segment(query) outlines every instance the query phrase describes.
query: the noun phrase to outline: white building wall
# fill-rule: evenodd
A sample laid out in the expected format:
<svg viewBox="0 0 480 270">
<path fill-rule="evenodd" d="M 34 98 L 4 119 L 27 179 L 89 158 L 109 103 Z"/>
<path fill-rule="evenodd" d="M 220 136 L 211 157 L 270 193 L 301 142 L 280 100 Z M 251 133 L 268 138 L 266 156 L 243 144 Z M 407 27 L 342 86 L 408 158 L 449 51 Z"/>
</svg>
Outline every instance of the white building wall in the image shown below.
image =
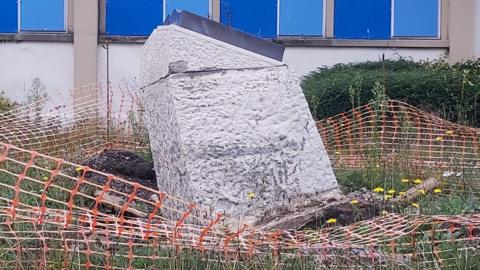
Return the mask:
<svg viewBox="0 0 480 270">
<path fill-rule="evenodd" d="M 64 92 L 73 88 L 73 44 L 69 43 L 37 42 L 19 42 L 21 43 L 10 42 L 0 43 L 0 91 L 4 91 L 7 97 L 18 102 L 22 102 L 28 94 L 34 79 L 37 78 L 46 86 L 47 95 L 54 96 L 60 92 Z"/>
<path fill-rule="evenodd" d="M 298 76 L 304 76 L 322 66 L 332 66 L 338 63 L 344 63 L 381 60 L 384 53 L 386 59 L 397 59 L 400 57 L 411 58 L 414 60 L 431 60 L 436 59 L 446 54 L 446 50 L 442 49 L 408 49 L 404 48 L 400 49 L 365 48 L 321 47 L 287 47 L 285 53 L 284 62 L 292 68 Z M 136 44 L 110 44 L 110 79 L 113 87 L 125 87 L 129 85 L 135 84 L 139 72 L 140 56 L 142 49 L 142 45 Z M 98 78 L 99 82 L 105 83 L 107 79 L 106 49 L 99 45 L 98 74 Z"/>
<path fill-rule="evenodd" d="M 109 74 L 112 88 L 132 87 L 137 86 L 137 80 L 140 68 L 140 60 L 143 44 L 109 44 Z M 98 55 L 97 66 L 98 74 L 97 78 L 99 83 L 106 84 L 107 80 L 107 49 L 102 45 L 98 45 Z"/>
<path fill-rule="evenodd" d="M 25 42 L 16 43 L 15 42 L 0 43 L 0 91 L 4 91 L 8 97 L 16 101 L 23 101 L 31 86 L 33 79 L 38 78 L 45 84 L 48 94 L 53 96 L 60 92 L 64 92 L 73 88 L 73 44 L 69 43 Z M 331 66 L 338 63 L 360 62 L 369 60 L 373 61 L 378 60 L 385 54 L 386 59 L 392 59 L 400 57 L 410 57 L 415 60 L 436 59 L 447 52 L 441 49 L 396 49 L 366 48 L 288 47 L 285 52 L 284 62 L 290 66 L 300 77 L 322 66 Z M 117 44 L 109 44 L 109 56 L 110 80 L 114 89 L 119 88 L 125 89 L 138 87 L 137 82 L 140 66 L 140 60 L 143 44 Z M 98 82 L 107 83 L 107 51 L 104 46 L 98 45 Z M 477 26 L 479 30 L 476 39 L 477 56 L 480 57 L 480 17 L 478 17 Z"/>
</svg>

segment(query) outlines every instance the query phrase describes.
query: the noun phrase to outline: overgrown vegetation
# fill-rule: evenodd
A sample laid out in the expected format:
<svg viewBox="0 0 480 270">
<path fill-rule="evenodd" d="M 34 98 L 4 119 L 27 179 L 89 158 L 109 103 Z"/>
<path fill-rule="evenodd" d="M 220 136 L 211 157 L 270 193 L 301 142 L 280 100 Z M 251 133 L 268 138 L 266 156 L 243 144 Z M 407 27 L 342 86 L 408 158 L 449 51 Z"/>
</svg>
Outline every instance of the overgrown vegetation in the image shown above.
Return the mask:
<svg viewBox="0 0 480 270">
<path fill-rule="evenodd" d="M 439 233 L 432 238 L 432 228 L 428 228 L 413 236 L 407 235 L 398 239 L 396 246 L 386 250 L 373 247 L 356 247 L 352 251 L 339 249 L 335 255 L 322 261 L 318 260 L 320 250 L 311 249 L 311 254 L 294 253 L 290 258 L 266 255 L 254 255 L 250 257 L 240 253 L 226 254 L 222 251 L 202 253 L 198 251 L 166 246 L 157 246 L 153 243 L 135 247 L 134 253 L 139 257 L 132 260 L 128 258 L 128 245 L 113 236 L 109 241 L 112 246 L 105 244 L 105 238 L 91 238 L 88 246 L 80 244 L 86 234 L 74 233 L 80 242 L 73 243 L 67 258 L 60 241 L 56 241 L 48 252 L 51 269 L 61 268 L 66 259 L 73 270 L 79 268 L 88 262 L 96 266 L 108 265 L 123 269 L 334 269 L 346 266 L 355 269 L 375 268 L 380 269 L 478 269 L 480 261 L 477 251 L 472 252 L 456 240 L 468 238 L 467 234 L 459 229 L 456 235 L 443 234 Z M 405 60 L 353 65 L 340 65 L 330 69 L 322 69 L 305 81 L 304 88 L 309 82 L 311 87 L 318 83 L 318 88 L 310 88 L 309 102 L 317 119 L 328 116 L 371 102 L 376 106 L 391 98 L 402 100 L 454 121 L 476 125 L 480 124 L 476 108 L 480 89 L 480 62 L 473 62 L 452 67 L 441 61 L 433 63 L 416 63 Z M 416 185 L 415 180 L 423 181 L 432 176 L 442 181 L 440 192 L 423 194 L 411 204 L 393 209 L 394 212 L 410 215 L 464 215 L 480 212 L 480 197 L 470 181 L 480 179 L 477 172 L 466 174 L 462 168 L 447 168 L 459 172 L 454 175 L 443 176 L 443 171 L 419 171 L 403 165 L 383 162 L 379 148 L 375 143 L 368 165 L 361 169 L 336 170 L 336 175 L 345 193 L 362 189 L 373 190 L 380 187 L 379 196 L 390 196 L 389 200 Z M 21 203 L 38 208 L 42 203 L 40 195 L 46 189 L 43 181 L 51 176 L 43 170 L 33 168 L 28 171 L 20 186 L 25 192 L 19 195 Z M 13 247 L 19 243 L 11 237 L 0 243 L 0 258 L 7 266 L 14 265 L 21 268 L 36 269 L 37 262 L 43 259 L 41 250 L 36 252 L 17 252 Z M 67 202 L 71 197 L 70 190 L 74 189 L 77 183 L 73 178 L 55 176 L 55 183 L 58 187 L 49 187 L 45 194 L 59 202 Z M 0 183 L 12 187 L 17 184 L 15 175 L 23 174 L 26 159 L 20 164 L 9 160 L 3 161 L 0 166 L 6 172 L 0 172 Z M 384 266 L 378 258 L 369 258 L 368 252 L 387 252 L 405 260 L 405 265 L 390 263 Z M 95 192 L 82 185 L 79 192 L 90 197 L 75 196 L 75 205 L 91 209 Z M 144 132 L 138 116 L 130 112 L 127 119 L 132 126 L 134 138 L 146 138 L 144 143 L 148 145 L 148 136 Z M 46 89 L 39 80 L 32 84 L 30 102 L 39 101 Z M 13 188 L 4 188 L 0 196 L 6 199 L 0 206 L 7 207 L 16 195 Z M 338 216 L 324 216 L 318 227 L 342 225 Z M 34 224 L 24 224 L 16 223 L 14 229 L 21 232 L 37 232 Z M 23 241 L 20 246 L 24 249 L 42 247 L 42 240 Z M 46 207 L 65 210 L 67 204 L 48 201 Z M 64 173 L 74 175 L 77 168 L 63 168 Z M 338 224 L 326 225 L 328 218 L 339 219 Z M 352 263 L 355 258 L 361 258 L 363 253 L 366 257 L 365 261 Z M 418 254 L 418 258 L 410 258 L 401 254 Z M 428 87 L 422 80 L 426 80 L 437 84 Z M 47 164 L 41 166 L 53 169 L 56 164 Z M 396 90 L 400 89 L 403 97 L 395 96 Z M 410 157 L 406 154 L 399 160 L 407 161 Z M 93 254 L 85 257 L 87 247 Z M 456 76 L 460 76 L 462 81 L 458 86 Z M 412 242 L 426 244 L 412 246 Z M 407 212 L 416 207 L 418 212 Z M 442 107 L 445 97 L 449 101 Z M 56 230 L 58 227 L 42 228 Z M 405 122 L 405 131 L 410 127 Z M 378 205 L 378 209 L 383 209 L 384 205 Z M 3 104 L 0 98 L 0 111 Z M 403 155 L 399 148 L 398 155 Z M 445 90 L 442 85 L 450 87 Z M 116 133 L 112 128 L 111 135 Z M 1 223 L 7 220 L 0 218 Z"/>
<path fill-rule="evenodd" d="M 2 113 L 8 111 L 12 109 L 17 105 L 5 96 L 4 92 L 0 92 L 0 113 Z"/>
<path fill-rule="evenodd" d="M 43 99 L 47 97 L 47 90 L 45 84 L 38 78 L 34 78 L 29 89 L 24 102 L 22 102 L 23 105 L 30 104 L 34 103 Z M 19 105 L 7 97 L 3 91 L 0 91 L 0 113 L 4 112 L 9 111 Z"/>
<path fill-rule="evenodd" d="M 374 89 L 378 89 L 378 84 L 383 85 L 386 94 L 389 98 L 402 101 L 453 122 L 480 127 L 480 112 L 478 105 L 480 101 L 480 60 L 450 65 L 443 59 L 430 62 L 426 61 L 420 62 L 404 59 L 350 64 L 338 64 L 329 68 L 323 67 L 305 77 L 302 86 L 314 118 L 319 119 L 332 116 L 337 114 L 368 103 L 374 98 Z"/>
<path fill-rule="evenodd" d="M 30 88 L 26 96 L 26 104 L 29 104 L 37 102 L 43 99 L 47 98 L 48 94 L 47 93 L 47 89 L 45 85 L 41 80 L 40 78 L 34 78 L 32 81 Z"/>
</svg>

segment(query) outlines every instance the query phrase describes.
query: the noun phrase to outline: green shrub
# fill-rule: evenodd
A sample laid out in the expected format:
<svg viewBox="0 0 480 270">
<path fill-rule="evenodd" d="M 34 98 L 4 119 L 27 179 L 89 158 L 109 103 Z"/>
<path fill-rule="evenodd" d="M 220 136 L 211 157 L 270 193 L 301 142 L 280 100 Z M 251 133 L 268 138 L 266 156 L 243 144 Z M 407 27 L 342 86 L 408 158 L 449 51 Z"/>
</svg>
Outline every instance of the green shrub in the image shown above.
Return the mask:
<svg viewBox="0 0 480 270">
<path fill-rule="evenodd" d="M 367 62 L 355 64 L 339 64 L 329 68 L 323 67 L 305 77 L 302 86 L 314 118 L 319 119 L 332 116 L 337 114 L 368 103 L 374 99 L 374 90 L 378 88 L 378 84 L 383 85 L 388 98 L 402 101 L 451 121 L 480 127 L 480 106 L 476 106 L 480 101 L 480 60 L 451 65 L 442 60 L 431 62 L 416 62 L 404 59 L 373 62 Z"/>
<path fill-rule="evenodd" d="M 6 111 L 8 111 L 14 108 L 15 107 L 15 103 L 11 101 L 6 97 L 4 96 L 4 92 L 0 92 L 0 113 L 2 113 Z"/>
</svg>

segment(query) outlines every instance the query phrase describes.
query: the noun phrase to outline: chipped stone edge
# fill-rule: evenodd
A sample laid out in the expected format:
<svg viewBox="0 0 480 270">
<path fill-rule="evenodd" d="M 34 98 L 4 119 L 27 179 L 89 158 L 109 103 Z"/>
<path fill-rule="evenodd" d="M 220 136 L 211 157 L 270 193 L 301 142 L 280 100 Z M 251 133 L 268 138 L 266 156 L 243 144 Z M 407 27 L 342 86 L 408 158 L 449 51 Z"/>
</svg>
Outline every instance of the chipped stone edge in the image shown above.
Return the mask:
<svg viewBox="0 0 480 270">
<path fill-rule="evenodd" d="M 223 42 L 205 35 L 196 32 L 188 29 L 186 29 L 176 25 L 161 25 L 156 28 L 155 32 L 160 31 L 165 31 L 171 29 L 182 32 L 186 34 L 191 35 L 197 38 L 206 40 L 207 41 L 213 43 L 230 50 L 233 50 L 251 57 L 258 59 L 274 66 L 285 65 L 283 62 L 279 61 L 273 59 L 250 51 L 233 45 L 228 43 Z M 145 44 L 145 47 L 147 47 L 151 41 L 150 37 Z"/>
</svg>

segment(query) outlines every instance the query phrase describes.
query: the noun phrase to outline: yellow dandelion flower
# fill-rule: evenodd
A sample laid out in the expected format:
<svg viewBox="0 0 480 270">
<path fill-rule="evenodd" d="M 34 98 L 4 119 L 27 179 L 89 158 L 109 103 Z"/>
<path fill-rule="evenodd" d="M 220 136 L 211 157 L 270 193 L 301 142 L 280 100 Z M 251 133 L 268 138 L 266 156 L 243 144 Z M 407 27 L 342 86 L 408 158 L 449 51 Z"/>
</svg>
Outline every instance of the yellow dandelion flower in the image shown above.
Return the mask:
<svg viewBox="0 0 480 270">
<path fill-rule="evenodd" d="M 421 184 L 423 181 L 422 180 L 417 178 L 417 179 L 414 180 L 414 183 L 417 184 Z"/>
<path fill-rule="evenodd" d="M 416 208 L 420 208 L 420 205 L 416 203 L 412 203 L 412 206 Z"/>
<path fill-rule="evenodd" d="M 426 193 L 424 189 L 420 189 L 419 191 L 418 189 L 418 193 L 422 194 L 423 195 L 427 194 Z"/>
<path fill-rule="evenodd" d="M 47 181 L 49 178 L 46 176 L 44 176 L 43 179 L 45 181 Z"/>
<path fill-rule="evenodd" d="M 253 192 L 248 192 L 247 195 L 248 199 L 252 200 L 253 199 L 255 198 L 255 193 Z"/>
<path fill-rule="evenodd" d="M 355 199 L 353 199 L 353 201 L 352 199 L 350 203 L 353 205 L 359 204 L 358 203 L 359 201 Z"/>
<path fill-rule="evenodd" d="M 384 199 L 387 200 L 392 199 L 392 195 L 386 194 L 388 195 L 384 195 Z"/>
<path fill-rule="evenodd" d="M 399 195 L 405 195 L 407 193 L 405 192 L 399 192 Z"/>
<path fill-rule="evenodd" d="M 438 194 L 441 193 L 442 193 L 442 189 L 438 188 L 436 188 L 435 190 L 434 188 L 434 193 Z"/>
<path fill-rule="evenodd" d="M 341 152 L 337 151 L 334 153 L 337 155 L 341 155 Z"/>
<path fill-rule="evenodd" d="M 376 164 L 376 168 L 380 168 L 380 165 L 378 164 Z"/>
<path fill-rule="evenodd" d="M 438 142 L 443 141 L 443 138 L 439 136 L 438 138 L 437 136 L 435 140 Z"/>
<path fill-rule="evenodd" d="M 382 214 L 384 216 L 388 215 L 388 213 L 385 209 L 384 211 L 383 209 Z"/>
<path fill-rule="evenodd" d="M 403 183 L 408 183 L 411 181 L 408 179 L 401 179 L 400 181 Z"/>
<path fill-rule="evenodd" d="M 397 192 L 393 189 L 390 189 L 386 192 L 389 194 L 394 194 Z"/>
<path fill-rule="evenodd" d="M 78 167 L 74 170 L 77 172 L 81 172 L 83 169 L 84 168 Z"/>
<path fill-rule="evenodd" d="M 375 191 L 373 192 L 380 193 L 384 192 L 384 188 L 380 187 L 377 187 L 373 190 Z"/>
<path fill-rule="evenodd" d="M 331 218 L 327 220 L 327 224 L 333 224 L 337 222 L 337 219 L 335 218 Z"/>
<path fill-rule="evenodd" d="M 454 133 L 454 131 L 453 130 L 449 130 L 444 133 L 447 135 L 453 135 Z"/>
</svg>

